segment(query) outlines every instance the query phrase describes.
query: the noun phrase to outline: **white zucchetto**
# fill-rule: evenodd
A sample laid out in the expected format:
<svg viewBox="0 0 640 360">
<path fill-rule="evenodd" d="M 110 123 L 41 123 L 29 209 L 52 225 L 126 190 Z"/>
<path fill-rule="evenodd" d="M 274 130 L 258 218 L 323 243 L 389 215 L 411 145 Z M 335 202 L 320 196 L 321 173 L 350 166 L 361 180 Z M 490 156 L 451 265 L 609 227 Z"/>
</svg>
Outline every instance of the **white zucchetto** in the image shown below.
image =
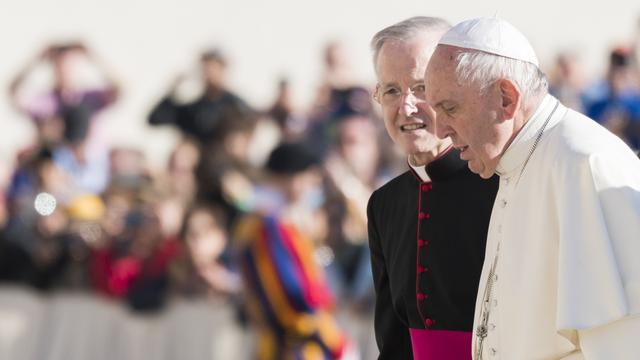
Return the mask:
<svg viewBox="0 0 640 360">
<path fill-rule="evenodd" d="M 493 17 L 495 18 L 478 18 L 464 21 L 456 25 L 443 35 L 438 44 L 455 46 L 461 48 L 473 49 L 492 54 L 506 57 L 531 63 L 539 67 L 538 59 L 531 45 L 525 36 L 517 29 L 505 20 Z"/>
</svg>

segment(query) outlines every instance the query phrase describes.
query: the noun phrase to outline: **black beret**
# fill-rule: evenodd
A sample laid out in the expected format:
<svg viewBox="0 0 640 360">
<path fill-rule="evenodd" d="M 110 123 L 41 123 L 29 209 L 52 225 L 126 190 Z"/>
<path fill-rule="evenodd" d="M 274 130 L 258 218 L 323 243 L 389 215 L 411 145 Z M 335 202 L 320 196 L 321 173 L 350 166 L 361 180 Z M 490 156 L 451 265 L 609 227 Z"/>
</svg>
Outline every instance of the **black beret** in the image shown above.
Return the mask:
<svg viewBox="0 0 640 360">
<path fill-rule="evenodd" d="M 275 148 L 270 154 L 266 165 L 266 169 L 275 174 L 288 175 L 292 175 L 306 170 L 311 167 L 319 164 L 319 158 L 301 143 L 282 143 Z"/>
</svg>

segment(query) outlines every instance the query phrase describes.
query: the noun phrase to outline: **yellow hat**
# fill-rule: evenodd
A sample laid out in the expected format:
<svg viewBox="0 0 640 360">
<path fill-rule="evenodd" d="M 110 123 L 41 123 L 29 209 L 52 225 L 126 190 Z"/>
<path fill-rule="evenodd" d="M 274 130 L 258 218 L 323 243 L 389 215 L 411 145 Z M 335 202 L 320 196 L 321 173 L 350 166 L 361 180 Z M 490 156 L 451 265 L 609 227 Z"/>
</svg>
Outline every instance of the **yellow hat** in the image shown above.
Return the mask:
<svg viewBox="0 0 640 360">
<path fill-rule="evenodd" d="M 105 206 L 100 197 L 90 194 L 86 194 L 75 197 L 69 204 L 67 208 L 67 211 L 70 217 L 75 220 L 90 221 L 96 221 L 101 219 L 105 212 Z"/>
</svg>

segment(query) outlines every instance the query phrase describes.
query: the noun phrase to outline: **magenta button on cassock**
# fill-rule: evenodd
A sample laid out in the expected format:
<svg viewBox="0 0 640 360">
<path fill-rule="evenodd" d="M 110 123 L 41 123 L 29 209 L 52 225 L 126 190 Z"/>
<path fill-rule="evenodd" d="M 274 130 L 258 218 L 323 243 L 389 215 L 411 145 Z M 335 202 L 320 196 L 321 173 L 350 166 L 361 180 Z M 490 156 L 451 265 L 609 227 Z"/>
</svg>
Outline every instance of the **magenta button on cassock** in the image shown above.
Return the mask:
<svg viewBox="0 0 640 360">
<path fill-rule="evenodd" d="M 469 360 L 472 358 L 471 353 L 472 332 L 439 330 L 410 329 L 413 353 L 415 360 Z"/>
</svg>

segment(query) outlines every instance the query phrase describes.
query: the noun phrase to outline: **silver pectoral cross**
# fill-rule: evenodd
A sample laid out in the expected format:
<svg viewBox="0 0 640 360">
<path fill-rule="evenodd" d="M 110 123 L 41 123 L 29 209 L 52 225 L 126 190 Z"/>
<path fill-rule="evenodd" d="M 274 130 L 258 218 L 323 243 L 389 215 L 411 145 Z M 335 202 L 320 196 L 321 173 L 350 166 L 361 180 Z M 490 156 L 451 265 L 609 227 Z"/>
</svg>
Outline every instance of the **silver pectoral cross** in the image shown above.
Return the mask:
<svg viewBox="0 0 640 360">
<path fill-rule="evenodd" d="M 476 360 L 482 360 L 483 347 L 484 341 L 488 335 L 488 325 L 489 312 L 486 306 L 489 300 L 485 300 L 485 305 L 482 310 L 482 319 L 480 323 L 477 327 L 475 333 L 476 338 L 475 357 Z"/>
<path fill-rule="evenodd" d="M 488 329 L 486 325 L 482 324 L 478 326 L 476 330 L 476 336 L 482 341 L 487 337 L 488 333 Z"/>
</svg>

